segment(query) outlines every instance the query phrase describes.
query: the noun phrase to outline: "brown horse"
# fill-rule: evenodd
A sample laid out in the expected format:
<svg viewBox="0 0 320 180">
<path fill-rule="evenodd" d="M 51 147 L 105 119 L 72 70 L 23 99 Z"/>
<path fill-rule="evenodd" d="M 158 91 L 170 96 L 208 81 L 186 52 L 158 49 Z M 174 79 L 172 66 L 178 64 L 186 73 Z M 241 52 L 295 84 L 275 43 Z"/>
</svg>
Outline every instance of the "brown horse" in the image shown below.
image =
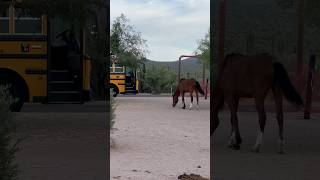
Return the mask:
<svg viewBox="0 0 320 180">
<path fill-rule="evenodd" d="M 220 72 L 218 72 L 217 80 L 213 95 L 214 96 L 213 107 L 213 114 L 211 117 L 211 123 L 210 134 L 212 135 L 218 126 L 219 122 L 218 115 L 219 110 L 221 109 L 225 100 L 231 112 L 231 120 L 232 130 L 229 144 L 232 149 L 240 149 L 241 139 L 238 124 L 237 112 L 239 100 L 239 98 L 254 98 L 256 107 L 259 117 L 259 124 L 260 126 L 256 142 L 252 149 L 253 152 L 260 152 L 262 144 L 262 138 L 266 121 L 266 115 L 264 107 L 264 101 L 270 89 L 272 90 L 276 107 L 276 113 L 279 129 L 280 148 L 278 153 L 284 153 L 283 121 L 282 98 L 282 93 L 289 102 L 298 106 L 304 105 L 301 97 L 293 86 L 284 67 L 280 62 L 276 62 L 274 57 L 266 53 L 256 55 L 246 56 L 239 54 L 231 54 L 226 56 L 222 65 Z"/>
<path fill-rule="evenodd" d="M 195 90 L 197 100 L 197 104 L 199 107 L 199 103 L 198 92 L 200 92 L 200 94 L 204 95 L 204 93 L 198 81 L 197 81 L 193 79 L 187 79 L 181 78 L 183 79 L 180 79 L 179 83 L 176 89 L 174 94 L 173 95 L 173 102 L 172 106 L 175 107 L 178 101 L 178 98 L 181 94 L 182 98 L 183 107 L 181 108 L 185 109 L 186 105 L 185 104 L 184 97 L 184 93 L 188 92 L 190 93 L 191 103 L 189 109 L 190 110 L 191 110 L 193 101 L 193 93 Z"/>
</svg>

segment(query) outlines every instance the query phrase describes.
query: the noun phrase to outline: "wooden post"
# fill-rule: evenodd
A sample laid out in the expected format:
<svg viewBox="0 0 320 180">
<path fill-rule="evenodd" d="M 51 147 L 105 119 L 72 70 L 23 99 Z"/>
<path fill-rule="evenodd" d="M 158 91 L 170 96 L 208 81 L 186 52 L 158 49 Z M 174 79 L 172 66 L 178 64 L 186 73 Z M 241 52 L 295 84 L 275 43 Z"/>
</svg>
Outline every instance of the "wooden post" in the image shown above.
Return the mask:
<svg viewBox="0 0 320 180">
<path fill-rule="evenodd" d="M 313 80 L 313 75 L 315 71 L 315 55 L 313 55 L 310 57 L 309 66 L 308 77 L 307 82 L 306 99 L 305 109 L 304 114 L 304 119 L 310 119 L 311 104 L 312 100 Z"/>
</svg>

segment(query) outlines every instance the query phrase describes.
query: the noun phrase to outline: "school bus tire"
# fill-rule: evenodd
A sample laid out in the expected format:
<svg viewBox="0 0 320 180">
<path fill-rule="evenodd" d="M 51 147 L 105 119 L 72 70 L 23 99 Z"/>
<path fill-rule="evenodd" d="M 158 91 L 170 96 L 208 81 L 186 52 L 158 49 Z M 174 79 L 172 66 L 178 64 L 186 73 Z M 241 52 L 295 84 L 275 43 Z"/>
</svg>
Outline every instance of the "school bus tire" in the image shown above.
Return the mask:
<svg viewBox="0 0 320 180">
<path fill-rule="evenodd" d="M 119 94 L 119 90 L 117 86 L 113 84 L 110 84 L 110 90 L 112 91 L 113 95 L 113 97 L 115 97 Z"/>
<path fill-rule="evenodd" d="M 10 110 L 13 112 L 20 112 L 21 109 L 24 103 L 28 97 L 26 97 L 26 94 L 28 94 L 26 87 L 25 82 L 15 74 L 2 71 L 0 71 L 0 85 L 9 85 L 9 92 L 11 97 L 16 100 L 16 102 L 10 105 Z"/>
</svg>

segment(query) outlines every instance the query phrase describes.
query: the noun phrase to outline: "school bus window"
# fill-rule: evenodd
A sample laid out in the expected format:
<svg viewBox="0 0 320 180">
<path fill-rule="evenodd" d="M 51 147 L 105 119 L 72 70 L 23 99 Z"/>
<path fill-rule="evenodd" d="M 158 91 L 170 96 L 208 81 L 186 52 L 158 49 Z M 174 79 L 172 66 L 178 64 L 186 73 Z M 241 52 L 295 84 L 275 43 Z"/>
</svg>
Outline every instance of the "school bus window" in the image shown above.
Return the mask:
<svg viewBox="0 0 320 180">
<path fill-rule="evenodd" d="M 38 17 L 32 17 L 27 14 L 29 14 L 27 10 L 16 9 L 15 14 L 15 33 L 22 34 L 41 34 L 42 32 L 42 19 Z"/>
<path fill-rule="evenodd" d="M 7 17 L 0 17 L 0 33 L 9 33 L 9 18 Z"/>
<path fill-rule="evenodd" d="M 115 67 L 115 72 L 118 73 L 123 73 L 124 71 L 123 72 L 123 67 Z"/>
<path fill-rule="evenodd" d="M 8 9 L 4 10 L 6 11 L 1 12 L 0 23 L 0 33 L 9 33 L 9 20 Z"/>
</svg>

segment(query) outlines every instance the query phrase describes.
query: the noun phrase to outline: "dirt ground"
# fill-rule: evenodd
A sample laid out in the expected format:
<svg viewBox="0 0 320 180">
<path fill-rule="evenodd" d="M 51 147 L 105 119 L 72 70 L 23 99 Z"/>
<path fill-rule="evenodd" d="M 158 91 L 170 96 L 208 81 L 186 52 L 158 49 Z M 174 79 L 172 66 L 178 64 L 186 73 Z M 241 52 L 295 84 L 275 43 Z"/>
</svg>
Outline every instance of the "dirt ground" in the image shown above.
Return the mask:
<svg viewBox="0 0 320 180">
<path fill-rule="evenodd" d="M 320 113 L 313 113 L 310 120 L 303 120 L 303 112 L 294 112 L 294 108 L 286 107 L 288 111 L 284 115 L 285 121 L 285 131 L 286 148 L 287 154 L 283 155 L 277 154 L 278 130 L 275 114 L 270 111 L 267 115 L 267 122 L 263 139 L 263 149 L 261 153 L 257 154 L 251 152 L 250 149 L 255 142 L 258 129 L 258 117 L 253 106 L 241 106 L 240 102 L 240 113 L 238 114 L 240 130 L 243 142 L 239 151 L 232 150 L 227 147 L 227 143 L 230 135 L 230 116 L 228 111 L 225 111 L 220 114 L 221 123 L 216 132 L 213 138 L 213 156 L 211 157 L 213 161 L 214 176 L 214 180 L 303 180 L 314 180 L 319 179 L 320 147 L 319 139 L 320 137 Z M 267 109 L 272 110 L 272 107 Z"/>
<path fill-rule="evenodd" d="M 17 160 L 19 167 L 19 179 L 24 180 L 81 180 L 103 180 L 107 179 L 106 170 L 106 154 L 107 150 L 106 139 L 106 123 L 105 102 L 92 102 L 81 105 L 55 105 L 27 104 L 23 107 L 22 112 L 16 114 L 15 120 L 18 124 L 18 136 L 27 138 L 20 143 L 21 148 L 17 155 Z"/>
<path fill-rule="evenodd" d="M 172 102 L 172 97 L 123 97 L 116 97 L 118 105 L 116 112 L 116 117 L 115 130 L 111 135 L 115 143 L 115 147 L 110 150 L 111 179 L 150 180 L 177 180 L 179 175 L 185 174 L 196 174 L 208 178 L 210 174 L 210 150 L 209 121 L 209 99 L 205 100 L 201 96 L 199 111 L 195 105 L 192 111 L 181 109 L 181 102 L 174 108 L 171 106 Z M 190 99 L 186 98 L 187 105 L 188 107 Z"/>
</svg>

